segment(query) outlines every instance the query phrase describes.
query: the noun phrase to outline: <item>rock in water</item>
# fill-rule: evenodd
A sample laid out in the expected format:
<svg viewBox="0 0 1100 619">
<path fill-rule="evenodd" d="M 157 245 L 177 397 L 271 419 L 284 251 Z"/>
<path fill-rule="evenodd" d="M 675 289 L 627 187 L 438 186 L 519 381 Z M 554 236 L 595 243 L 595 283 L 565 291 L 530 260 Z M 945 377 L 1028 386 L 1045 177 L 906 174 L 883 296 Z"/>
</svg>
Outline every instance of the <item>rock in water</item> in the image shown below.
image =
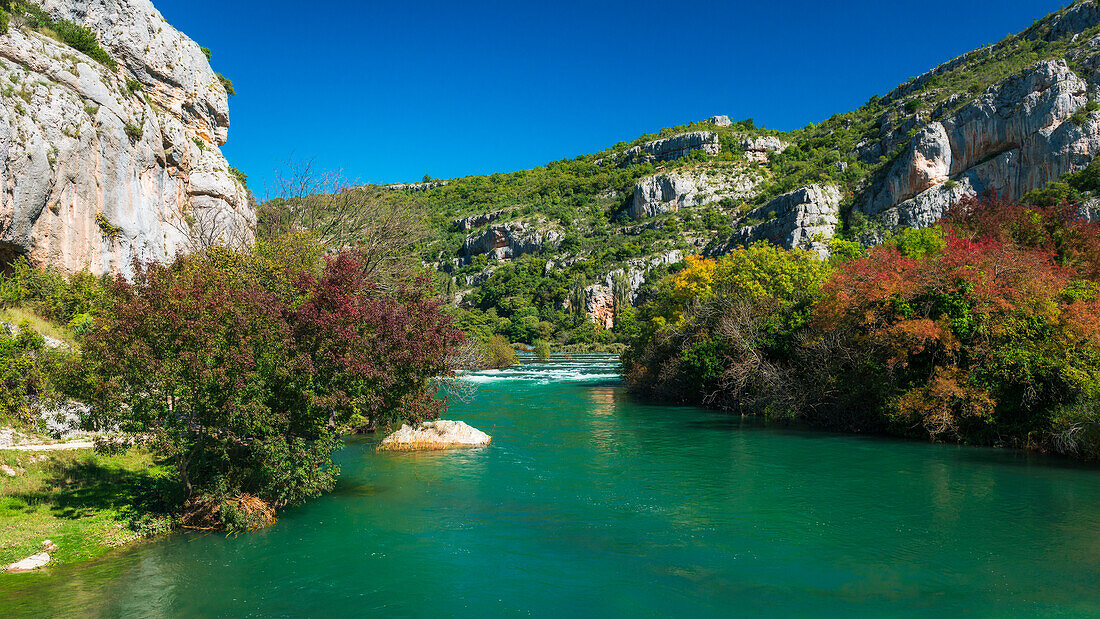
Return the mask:
<svg viewBox="0 0 1100 619">
<path fill-rule="evenodd" d="M 23 572 L 32 571 L 46 566 L 50 561 L 50 555 L 46 552 L 41 552 L 11 564 L 7 567 L 5 571 L 10 572 Z"/>
<path fill-rule="evenodd" d="M 386 437 L 380 444 L 379 449 L 401 451 L 444 449 L 454 447 L 474 447 L 488 445 L 491 441 L 491 436 L 472 427 L 462 421 L 446 420 L 439 420 L 432 422 L 423 422 L 416 429 L 404 423 L 399 430 Z"/>
</svg>

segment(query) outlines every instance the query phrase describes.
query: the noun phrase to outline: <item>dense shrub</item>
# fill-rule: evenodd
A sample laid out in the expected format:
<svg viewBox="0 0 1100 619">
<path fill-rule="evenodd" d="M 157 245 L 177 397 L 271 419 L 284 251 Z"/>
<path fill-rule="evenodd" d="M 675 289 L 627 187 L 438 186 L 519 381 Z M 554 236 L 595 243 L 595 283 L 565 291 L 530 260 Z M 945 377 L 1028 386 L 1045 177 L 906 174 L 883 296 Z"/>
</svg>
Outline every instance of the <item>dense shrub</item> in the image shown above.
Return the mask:
<svg viewBox="0 0 1100 619">
<path fill-rule="evenodd" d="M 32 422 L 28 398 L 40 395 L 48 390 L 47 368 L 43 367 L 44 346 L 42 338 L 29 329 L 28 324 L 20 325 L 21 330 L 18 336 L 12 336 L 6 330 L 0 329 L 0 418 L 8 423 L 25 424 Z"/>
<path fill-rule="evenodd" d="M 830 270 L 829 264 L 804 251 L 786 251 L 762 243 L 713 259 L 688 257 L 687 267 L 663 283 L 656 294 L 641 308 L 637 338 L 624 358 L 628 379 L 636 388 L 652 396 L 677 401 L 704 403 L 725 408 L 762 407 L 766 401 L 772 406 L 786 399 L 778 388 L 780 368 L 761 352 L 782 359 L 790 356 L 794 335 L 806 319 L 807 309 Z"/>
<path fill-rule="evenodd" d="M 106 302 L 106 280 L 84 272 L 68 275 L 53 267 L 38 268 L 33 266 L 24 258 L 20 257 L 8 265 L 6 272 L 0 274 L 0 307 L 28 306 L 44 318 L 63 325 L 76 321 L 82 324 L 89 315 L 102 308 Z"/>
<path fill-rule="evenodd" d="M 485 348 L 485 354 L 486 364 L 491 368 L 505 368 L 515 364 L 517 361 L 515 350 L 504 336 L 497 334 L 491 336 L 486 343 Z"/>
<path fill-rule="evenodd" d="M 551 352 L 551 345 L 545 340 L 539 339 L 534 342 L 533 347 L 533 351 L 537 359 L 544 361 L 550 358 Z"/>
<path fill-rule="evenodd" d="M 430 378 L 448 373 L 443 361 L 460 338 L 422 278 L 379 285 L 363 277 L 363 266 L 352 252 L 329 257 L 320 271 L 314 271 L 314 252 L 285 253 L 282 263 L 275 248 L 262 246 L 250 255 L 220 249 L 178 259 L 172 264 L 139 265 L 134 279 L 113 281 L 111 311 L 104 314 L 102 325 L 87 336 L 84 356 L 93 380 L 88 389 L 102 414 L 118 420 L 127 430 L 154 434 L 161 453 L 172 461 L 186 500 L 185 517 L 201 527 L 216 521 L 229 526 L 251 526 L 256 504 L 278 509 L 331 489 L 338 470 L 329 457 L 341 432 L 404 420 L 412 421 L 437 415 L 443 403 L 433 400 Z"/>
<path fill-rule="evenodd" d="M 994 200 L 968 200 L 956 207 L 939 227 L 903 232 L 861 257 L 857 252 L 819 270 L 802 265 L 795 254 L 773 249 L 774 257 L 742 251 L 716 261 L 693 258 L 686 270 L 667 281 L 642 310 L 643 326 L 625 359 L 628 378 L 635 388 L 650 395 L 854 430 L 872 430 L 932 439 L 1041 448 L 1091 458 L 1100 457 L 1100 285 L 1098 279 L 1100 229 L 1077 219 L 1076 208 L 1022 206 Z"/>
<path fill-rule="evenodd" d="M 38 6 L 25 0 L 11 0 L 2 7 L 14 13 L 23 15 L 27 25 L 53 36 L 67 45 L 81 52 L 100 63 L 112 69 L 117 68 L 117 63 L 100 45 L 94 33 L 88 28 L 69 20 L 62 19 L 54 20 L 47 13 Z"/>
</svg>

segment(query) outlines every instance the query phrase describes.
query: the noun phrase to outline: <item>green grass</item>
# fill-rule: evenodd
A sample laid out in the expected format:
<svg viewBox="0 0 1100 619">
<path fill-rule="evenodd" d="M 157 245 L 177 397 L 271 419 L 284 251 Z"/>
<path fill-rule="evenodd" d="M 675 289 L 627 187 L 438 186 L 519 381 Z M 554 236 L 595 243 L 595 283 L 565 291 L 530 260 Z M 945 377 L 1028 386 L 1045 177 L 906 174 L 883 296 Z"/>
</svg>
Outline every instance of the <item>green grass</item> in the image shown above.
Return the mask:
<svg viewBox="0 0 1100 619">
<path fill-rule="evenodd" d="M 58 564 L 85 561 L 100 556 L 113 548 L 168 529 L 169 519 L 157 505 L 167 483 L 166 471 L 146 449 L 134 448 L 122 454 L 102 455 L 90 450 L 44 453 L 46 460 L 31 461 L 42 456 L 33 452 L 0 451 L 0 461 L 23 471 L 16 478 L 0 474 L 0 564 L 5 565 L 33 554 L 39 550 L 43 540 L 50 539 L 60 547 L 53 557 L 53 562 Z"/>
<path fill-rule="evenodd" d="M 6 322 L 17 325 L 26 320 L 31 329 L 41 335 L 48 336 L 65 342 L 75 349 L 79 348 L 74 336 L 69 330 L 59 325 L 52 323 L 36 314 L 31 308 L 24 306 L 0 309 L 0 321 Z"/>
</svg>

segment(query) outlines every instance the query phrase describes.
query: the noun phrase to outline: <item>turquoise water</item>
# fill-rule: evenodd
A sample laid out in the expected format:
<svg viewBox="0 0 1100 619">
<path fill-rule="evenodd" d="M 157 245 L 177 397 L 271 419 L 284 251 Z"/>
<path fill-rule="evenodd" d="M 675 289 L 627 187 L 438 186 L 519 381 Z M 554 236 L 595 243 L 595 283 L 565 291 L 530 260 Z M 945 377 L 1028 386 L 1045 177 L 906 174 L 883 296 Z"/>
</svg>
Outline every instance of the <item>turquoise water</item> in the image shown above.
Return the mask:
<svg viewBox="0 0 1100 619">
<path fill-rule="evenodd" d="M 1100 471 L 1009 451 L 907 442 L 779 428 L 696 409 L 641 404 L 627 396 L 617 380 L 614 357 L 577 354 L 574 359 L 472 375 L 479 388 L 473 401 L 453 404 L 447 418 L 461 419 L 493 435 L 493 445 L 484 449 L 414 454 L 375 453 L 372 439 L 354 441 L 338 454 L 344 473 L 334 494 L 285 512 L 274 527 L 244 536 L 178 535 L 116 554 L 90 565 L 54 568 L 50 574 L 0 579 L 0 614 L 143 616 L 218 615 L 572 616 L 891 615 L 1100 615 Z"/>
</svg>

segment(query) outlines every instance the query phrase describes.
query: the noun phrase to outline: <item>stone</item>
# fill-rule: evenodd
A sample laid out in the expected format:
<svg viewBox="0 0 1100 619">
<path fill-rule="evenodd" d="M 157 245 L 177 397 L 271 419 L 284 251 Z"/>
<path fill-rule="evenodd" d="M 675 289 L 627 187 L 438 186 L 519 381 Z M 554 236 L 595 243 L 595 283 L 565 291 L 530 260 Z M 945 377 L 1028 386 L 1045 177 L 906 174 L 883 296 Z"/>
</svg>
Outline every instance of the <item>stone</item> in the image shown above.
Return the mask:
<svg viewBox="0 0 1100 619">
<path fill-rule="evenodd" d="M 50 560 L 50 554 L 46 552 L 41 552 L 8 565 L 5 571 L 11 573 L 27 572 L 39 569 L 49 564 Z"/>
<path fill-rule="evenodd" d="M 855 208 L 888 228 L 932 225 L 961 197 L 995 192 L 1007 200 L 1016 200 L 1032 189 L 1040 188 L 1064 174 L 1085 167 L 1100 151 L 1100 113 L 1088 113 L 1080 124 L 1070 119 L 1088 103 L 1089 83 L 1073 72 L 1064 60 L 1038 62 L 1027 69 L 996 84 L 943 120 L 924 124 L 887 172 L 857 197 Z"/>
<path fill-rule="evenodd" d="M 195 247 L 200 239 L 217 238 L 227 242 L 250 242 L 256 216 L 243 186 L 232 174 L 219 148 L 228 137 L 228 95 L 198 45 L 171 26 L 148 0 L 38 0 L 52 17 L 72 20 L 89 27 L 120 67 L 116 73 L 76 50 L 36 32 L 13 25 L 0 39 L 0 57 L 18 83 L 19 96 L 0 99 L 0 264 L 21 255 L 40 265 L 49 264 L 64 270 L 131 275 L 133 259 L 164 261 Z M 126 80 L 140 85 L 140 92 L 133 92 Z"/>
<path fill-rule="evenodd" d="M 10 477 L 15 477 L 20 473 L 16 469 L 8 465 L 4 464 L 0 464 L 0 472 Z"/>
<path fill-rule="evenodd" d="M 698 131 L 675 135 L 667 138 L 651 141 L 641 145 L 633 147 L 623 153 L 624 163 L 628 164 L 658 161 L 670 161 L 686 156 L 693 150 L 701 150 L 708 155 L 716 155 L 721 152 L 721 147 L 717 133 L 709 131 Z"/>
<path fill-rule="evenodd" d="M 803 187 L 777 197 L 746 215 L 745 219 L 760 222 L 741 227 L 727 242 L 708 248 L 707 255 L 721 255 L 737 247 L 743 247 L 762 240 L 787 249 L 803 249 L 813 251 L 823 258 L 829 255 L 828 241 L 833 237 L 839 219 L 840 191 L 836 186 L 815 184 Z"/>
<path fill-rule="evenodd" d="M 96 434 L 83 427 L 92 419 L 92 406 L 70 399 L 64 400 L 35 399 L 30 402 L 31 408 L 44 423 L 47 434 L 56 439 L 86 438 Z"/>
<path fill-rule="evenodd" d="M 43 552 L 52 553 L 56 552 L 60 549 L 57 545 L 50 540 L 43 540 L 42 549 Z"/>
<path fill-rule="evenodd" d="M 712 125 L 720 127 L 726 127 L 732 124 L 730 119 L 728 115 L 717 115 L 709 118 L 708 121 Z"/>
<path fill-rule="evenodd" d="M 494 222 L 505 212 L 501 210 L 499 211 L 469 216 L 464 218 L 455 219 L 452 225 L 458 230 L 463 231 L 484 226 Z"/>
<path fill-rule="evenodd" d="M 585 312 L 592 321 L 606 329 L 613 329 L 616 310 L 616 301 L 614 293 L 611 287 L 600 284 L 594 284 L 585 288 L 584 292 L 585 298 Z"/>
<path fill-rule="evenodd" d="M 628 213 L 632 219 L 638 220 L 691 207 L 714 203 L 724 198 L 742 199 L 751 196 L 761 177 L 734 166 L 705 166 L 697 168 L 667 172 L 642 178 L 635 185 L 633 198 Z"/>
<path fill-rule="evenodd" d="M 494 259 L 501 260 L 512 259 L 524 254 L 540 253 L 545 246 L 558 247 L 563 236 L 561 232 L 553 229 L 538 229 L 535 225 L 522 222 L 510 222 L 491 226 L 485 232 L 468 236 L 465 240 L 461 252 L 463 256 L 469 257 L 480 254 L 485 254 Z"/>
<path fill-rule="evenodd" d="M 781 153 L 791 145 L 773 136 L 750 136 L 742 139 L 740 143 L 740 147 L 745 155 L 746 159 L 753 162 L 766 162 L 771 152 Z"/>
<path fill-rule="evenodd" d="M 417 183 L 397 183 L 382 185 L 383 189 L 391 191 L 408 191 L 421 192 L 447 185 L 449 181 L 443 180 L 435 180 Z"/>
<path fill-rule="evenodd" d="M 407 451 L 420 450 L 434 450 L 458 447 L 474 447 L 490 445 L 491 436 L 461 421 L 447 420 L 438 420 L 419 424 L 416 428 L 404 423 L 400 429 L 384 438 L 379 445 L 379 450 Z"/>
</svg>

